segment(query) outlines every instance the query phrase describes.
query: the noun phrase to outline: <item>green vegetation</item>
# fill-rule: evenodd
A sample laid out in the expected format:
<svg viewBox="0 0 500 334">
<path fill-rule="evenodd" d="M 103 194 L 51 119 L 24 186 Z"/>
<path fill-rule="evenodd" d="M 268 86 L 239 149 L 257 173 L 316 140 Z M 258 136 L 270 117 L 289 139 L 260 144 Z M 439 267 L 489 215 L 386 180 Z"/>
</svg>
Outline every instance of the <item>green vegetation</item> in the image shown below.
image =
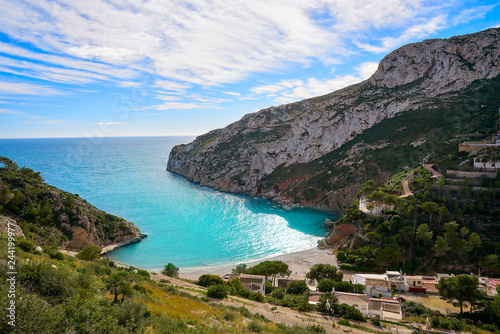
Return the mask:
<svg viewBox="0 0 500 334">
<path fill-rule="evenodd" d="M 402 96 L 406 94 L 421 101 L 418 109 L 414 109 L 383 121 L 367 130 L 339 148 L 313 161 L 303 164 L 282 165 L 262 179 L 263 192 L 277 186 L 281 188 L 280 196 L 288 198 L 298 203 L 324 206 L 329 204 L 338 207 L 339 203 L 332 203 L 328 194 L 336 191 L 347 196 L 356 192 L 369 178 L 380 184 L 390 176 L 399 173 L 405 167 L 416 168 L 423 160 L 436 161 L 459 157 L 458 144 L 465 140 L 481 140 L 494 133 L 500 102 L 500 76 L 494 79 L 477 81 L 467 88 L 459 92 L 449 93 L 430 98 L 423 95 L 411 96 L 411 87 L 397 87 L 372 96 L 375 100 L 381 96 Z M 402 193 L 401 183 L 397 190 Z M 283 189 L 285 182 L 287 186 Z"/>
<path fill-rule="evenodd" d="M 438 285 L 435 286 L 438 290 L 441 298 L 452 302 L 460 307 L 460 314 L 463 314 L 463 305 L 465 304 L 473 308 L 481 305 L 482 300 L 486 297 L 486 293 L 478 289 L 478 278 L 474 276 L 470 276 L 464 274 L 453 277 L 445 278 L 441 278 Z"/>
<path fill-rule="evenodd" d="M 40 245 L 56 247 L 73 240 L 75 230 L 83 228 L 93 235 L 89 239 L 95 240 L 95 244 L 108 244 L 130 238 L 138 231 L 136 227 L 123 219 L 104 212 L 94 207 L 78 196 L 65 192 L 45 183 L 39 172 L 35 172 L 27 167 L 19 168 L 16 164 L 6 157 L 0 157 L 0 213 L 17 221 L 27 239 L 35 242 Z M 81 242 L 77 242 L 73 248 L 80 250 Z M 90 224 L 92 228 L 85 228 L 86 224 Z"/>
<path fill-rule="evenodd" d="M 167 276 L 175 278 L 179 277 L 179 268 L 174 265 L 175 264 L 169 263 L 163 268 L 162 273 L 163 274 Z"/>
<path fill-rule="evenodd" d="M 16 334 L 47 333 L 112 334 L 139 333 L 244 333 L 259 332 L 264 333 L 301 334 L 322 333 L 318 325 L 307 328 L 297 326 L 291 327 L 273 323 L 261 315 L 251 313 L 244 307 L 232 307 L 209 303 L 171 286 L 153 281 L 148 272 L 129 267 L 114 267 L 113 262 L 106 259 L 87 261 L 67 256 L 59 260 L 51 258 L 47 252 L 37 252 L 32 246 L 25 249 L 16 246 L 16 261 L 17 283 L 15 296 L 16 308 L 15 328 L 8 324 L 7 310 L 4 306 L 0 312 L 0 332 Z M 0 278 L 3 282 L 10 277 L 7 265 L 9 256 L 6 236 L 2 234 L 0 238 Z M 9 305 L 10 299 L 7 284 L 0 284 L 0 305 Z M 219 298 L 225 287 L 213 284 L 209 289 L 220 290 L 212 297 Z M 16 245 L 29 244 L 19 239 L 15 239 Z"/>
<path fill-rule="evenodd" d="M 500 189 L 492 188 L 482 191 L 472 191 L 465 189 L 458 191 L 440 186 L 440 179 L 431 179 L 431 173 L 421 167 L 397 174 L 376 188 L 372 187 L 366 196 L 373 203 L 393 206 L 393 210 L 387 210 L 377 217 L 370 217 L 359 211 L 357 202 L 348 208 L 346 215 L 335 224 L 358 226 L 359 232 L 344 242 L 351 247 L 339 247 L 337 255 L 341 269 L 360 271 L 375 271 L 387 268 L 398 269 L 402 267 L 405 273 L 429 273 L 446 270 L 457 274 L 482 271 L 483 274 L 500 275 L 500 263 L 497 255 L 500 251 L 500 221 L 496 218 L 500 197 Z M 392 195 L 403 178 L 407 178 L 413 195 L 405 198 Z M 455 162 L 447 160 L 434 167 L 443 169 Z M 399 181 L 394 182 L 393 177 Z"/>
<path fill-rule="evenodd" d="M 314 279 L 319 282 L 324 279 L 330 279 L 338 282 L 342 281 L 343 276 L 343 272 L 337 271 L 336 267 L 329 264 L 316 264 L 311 267 L 309 272 L 305 275 L 309 279 Z"/>
<path fill-rule="evenodd" d="M 87 261 L 95 261 L 99 259 L 102 251 L 102 248 L 92 245 L 87 245 L 75 256 L 79 258 L 79 259 Z"/>
</svg>

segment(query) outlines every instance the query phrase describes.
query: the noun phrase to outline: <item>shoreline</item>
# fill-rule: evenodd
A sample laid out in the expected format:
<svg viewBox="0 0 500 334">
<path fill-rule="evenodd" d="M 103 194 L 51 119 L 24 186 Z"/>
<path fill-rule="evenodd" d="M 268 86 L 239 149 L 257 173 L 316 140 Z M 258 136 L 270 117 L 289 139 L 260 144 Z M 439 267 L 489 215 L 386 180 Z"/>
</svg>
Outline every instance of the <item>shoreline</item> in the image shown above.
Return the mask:
<svg viewBox="0 0 500 334">
<path fill-rule="evenodd" d="M 338 263 L 333 249 L 330 248 L 320 249 L 316 247 L 310 249 L 284 254 L 272 256 L 267 258 L 228 264 L 215 265 L 180 269 L 179 274 L 180 279 L 184 279 L 194 281 L 198 280 L 201 275 L 205 274 L 209 274 L 221 276 L 225 274 L 229 274 L 238 264 L 243 263 L 247 264 L 247 267 L 251 267 L 265 261 L 282 261 L 289 265 L 290 275 L 290 279 L 304 279 L 306 275 L 314 264 L 322 263 L 334 265 L 338 268 Z M 107 252 L 102 251 L 101 257 L 116 249 L 128 245 L 122 243 L 119 243 L 106 246 Z M 75 256 L 78 252 L 63 249 L 59 249 L 63 254 Z M 114 260 L 117 265 L 144 269 L 140 267 Z M 161 269 L 145 269 L 153 274 L 161 274 Z"/>
<path fill-rule="evenodd" d="M 247 267 L 251 267 L 264 261 L 282 261 L 289 265 L 289 270 L 291 271 L 290 278 L 302 279 L 314 264 L 321 263 L 326 263 L 334 265 L 338 267 L 336 256 L 333 253 L 333 249 L 320 249 L 316 247 L 310 249 L 291 253 L 272 256 L 264 259 L 239 262 L 247 264 Z M 240 263 L 235 263 L 231 264 L 227 264 L 179 269 L 179 276 L 184 279 L 197 280 L 202 274 L 209 274 L 221 276 L 232 272 L 232 270 Z"/>
</svg>

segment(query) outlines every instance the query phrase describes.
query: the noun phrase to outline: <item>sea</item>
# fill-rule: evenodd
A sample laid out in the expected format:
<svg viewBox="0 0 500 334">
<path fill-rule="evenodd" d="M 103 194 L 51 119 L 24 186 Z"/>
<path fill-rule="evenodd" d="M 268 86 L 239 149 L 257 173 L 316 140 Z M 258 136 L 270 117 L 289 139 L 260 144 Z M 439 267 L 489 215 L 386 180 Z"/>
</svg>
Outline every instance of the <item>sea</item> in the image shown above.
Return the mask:
<svg viewBox="0 0 500 334">
<path fill-rule="evenodd" d="M 326 218 L 337 220 L 340 215 L 309 209 L 296 209 L 286 210 L 269 201 L 242 195 L 221 192 L 193 183 L 182 177 L 166 170 L 169 152 L 174 145 L 191 142 L 195 137 L 177 136 L 159 137 L 65 138 L 41 139 L 0 139 L 0 156 L 8 157 L 20 166 L 39 171 L 47 183 L 69 192 L 77 194 L 98 208 L 133 222 L 148 237 L 139 242 L 113 251 L 108 255 L 112 259 L 147 270 L 158 270 L 169 262 L 183 269 L 221 265 L 236 264 L 314 248 L 326 234 L 323 224 Z"/>
</svg>

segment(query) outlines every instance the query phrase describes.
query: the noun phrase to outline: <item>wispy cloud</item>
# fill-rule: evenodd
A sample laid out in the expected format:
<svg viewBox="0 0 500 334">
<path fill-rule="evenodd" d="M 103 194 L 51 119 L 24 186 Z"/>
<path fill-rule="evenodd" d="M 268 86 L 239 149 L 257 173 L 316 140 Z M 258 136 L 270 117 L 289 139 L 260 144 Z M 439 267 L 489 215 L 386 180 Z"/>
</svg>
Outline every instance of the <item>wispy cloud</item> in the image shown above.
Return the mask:
<svg viewBox="0 0 500 334">
<path fill-rule="evenodd" d="M 194 0 L 182 2 L 168 2 L 153 0 L 147 2 L 90 0 L 83 2 L 24 1 L 4 0 L 2 30 L 14 39 L 31 44 L 43 51 L 39 53 L 0 43 L 0 52 L 110 77 L 130 77 L 138 72 L 150 72 L 174 82 L 207 85 L 235 82 L 246 77 L 252 72 L 273 71 L 294 62 L 307 66 L 311 59 L 331 60 L 342 56 L 348 42 L 362 35 L 370 37 L 370 31 L 387 28 L 407 31 L 399 38 L 384 41 L 384 47 L 409 37 L 428 34 L 440 28 L 437 19 L 442 20 L 456 3 L 450 0 L 435 6 L 431 0 L 394 0 L 389 6 L 385 0 L 316 0 L 311 2 L 280 0 L 271 2 L 262 0 L 234 3 L 219 0 L 213 1 Z M 473 11 L 463 11 L 461 18 L 471 14 L 476 19 L 491 9 L 491 6 L 484 6 Z M 358 40 L 359 45 L 369 48 L 373 41 Z M 439 9 L 443 16 L 437 17 L 434 9 Z M 433 27 L 426 26 L 424 22 L 435 22 Z M 457 17 L 455 23 L 463 20 Z"/>
<path fill-rule="evenodd" d="M 125 122 L 98 122 L 94 123 L 91 124 L 95 125 L 116 125 L 125 124 Z"/>
<path fill-rule="evenodd" d="M 345 87 L 359 82 L 368 78 L 376 71 L 378 64 L 373 62 L 367 62 L 362 64 L 357 68 L 358 72 L 358 76 L 350 75 L 338 76 L 329 80 L 319 80 L 315 78 L 310 78 L 306 81 L 300 80 L 283 80 L 277 83 L 258 86 L 252 89 L 252 92 L 258 95 L 263 95 L 267 97 L 274 97 L 274 101 L 278 103 L 286 103 L 295 101 L 299 99 L 307 98 L 326 94 Z"/>
<path fill-rule="evenodd" d="M 64 93 L 56 89 L 46 86 L 25 83 L 7 82 L 0 82 L 0 94 L 15 95 L 60 95 Z"/>
</svg>

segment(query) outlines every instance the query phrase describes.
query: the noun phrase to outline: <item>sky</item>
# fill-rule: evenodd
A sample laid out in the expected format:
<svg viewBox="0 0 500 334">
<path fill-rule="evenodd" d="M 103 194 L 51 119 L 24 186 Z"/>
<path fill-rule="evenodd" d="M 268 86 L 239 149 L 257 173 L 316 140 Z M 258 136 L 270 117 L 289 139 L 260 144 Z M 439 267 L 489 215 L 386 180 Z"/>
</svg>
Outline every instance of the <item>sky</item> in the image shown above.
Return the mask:
<svg viewBox="0 0 500 334">
<path fill-rule="evenodd" d="M 0 138 L 198 135 L 227 125 L 247 114 L 261 109 L 328 93 L 369 78 L 376 70 L 378 62 L 388 53 L 403 45 L 431 38 L 447 38 L 500 26 L 500 1 L 355 0 L 186 0 L 106 0 L 0 0 Z"/>
</svg>

